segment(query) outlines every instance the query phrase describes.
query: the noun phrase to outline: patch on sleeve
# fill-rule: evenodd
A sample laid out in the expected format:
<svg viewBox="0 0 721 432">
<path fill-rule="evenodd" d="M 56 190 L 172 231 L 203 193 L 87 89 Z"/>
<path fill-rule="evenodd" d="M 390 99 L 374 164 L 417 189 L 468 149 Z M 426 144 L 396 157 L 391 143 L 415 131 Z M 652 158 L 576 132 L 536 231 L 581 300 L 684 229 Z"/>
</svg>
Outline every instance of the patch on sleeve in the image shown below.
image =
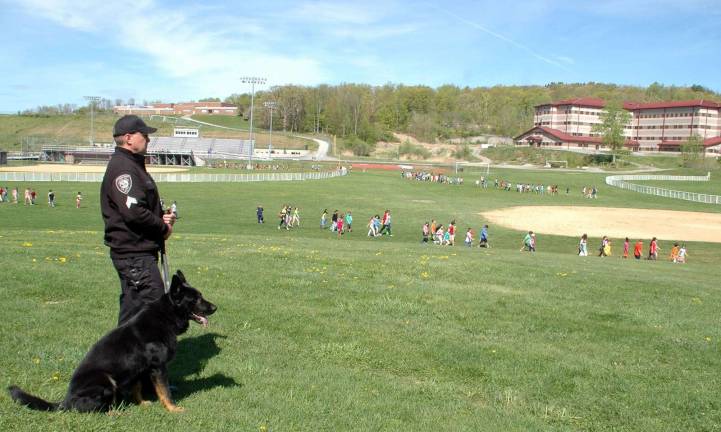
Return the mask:
<svg viewBox="0 0 721 432">
<path fill-rule="evenodd" d="M 127 195 L 132 187 L 132 177 L 128 174 L 124 174 L 119 176 L 115 179 L 114 183 L 117 189 L 122 193 Z"/>
<path fill-rule="evenodd" d="M 129 196 L 128 196 L 126 200 L 126 207 L 130 209 L 133 204 L 136 204 L 136 206 L 138 202 L 136 198 Z"/>
</svg>

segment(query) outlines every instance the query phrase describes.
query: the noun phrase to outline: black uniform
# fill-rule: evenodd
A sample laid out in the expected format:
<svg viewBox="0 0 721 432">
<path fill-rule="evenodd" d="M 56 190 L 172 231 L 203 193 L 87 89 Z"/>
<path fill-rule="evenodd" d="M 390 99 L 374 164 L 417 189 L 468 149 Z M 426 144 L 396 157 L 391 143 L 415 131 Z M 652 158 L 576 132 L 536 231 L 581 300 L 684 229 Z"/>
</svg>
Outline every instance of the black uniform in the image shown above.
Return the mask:
<svg viewBox="0 0 721 432">
<path fill-rule="evenodd" d="M 144 304 L 156 300 L 164 294 L 164 285 L 157 265 L 158 255 L 168 229 L 162 218 L 163 213 L 160 203 L 159 194 L 154 181 L 145 168 L 144 155 L 134 153 L 117 146 L 108 166 L 101 187 L 101 210 L 105 225 L 105 243 L 110 249 L 110 256 L 121 280 L 120 308 L 118 324 L 122 324 L 137 313 Z"/>
</svg>

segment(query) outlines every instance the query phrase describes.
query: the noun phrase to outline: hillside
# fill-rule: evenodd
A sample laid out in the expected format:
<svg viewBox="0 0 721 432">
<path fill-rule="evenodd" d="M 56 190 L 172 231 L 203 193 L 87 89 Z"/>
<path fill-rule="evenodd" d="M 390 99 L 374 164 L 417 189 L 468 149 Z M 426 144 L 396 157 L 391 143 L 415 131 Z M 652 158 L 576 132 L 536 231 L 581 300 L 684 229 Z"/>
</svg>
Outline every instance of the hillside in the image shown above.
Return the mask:
<svg viewBox="0 0 721 432">
<path fill-rule="evenodd" d="M 0 115 L 0 149 L 11 151 L 19 151 L 23 149 L 37 150 L 45 144 L 81 146 L 90 144 L 90 135 L 91 123 L 89 115 L 72 114 L 67 115 L 32 116 L 28 115 Z M 238 117 L 197 116 L 197 120 L 216 123 L 221 126 L 246 130 L 236 130 L 181 122 L 180 124 L 200 128 L 202 137 L 248 139 L 247 122 Z M 111 143 L 113 125 L 119 116 L 109 113 L 97 113 L 94 120 L 95 143 Z M 315 144 L 311 141 L 291 137 L 279 131 L 273 131 L 273 146 L 277 148 L 299 149 L 307 147 L 314 148 Z M 156 117 L 152 119 L 145 119 L 148 124 L 158 128 L 158 136 L 171 136 L 175 124 L 171 122 L 163 122 Z M 256 146 L 263 147 L 268 145 L 268 133 L 255 129 Z"/>
</svg>

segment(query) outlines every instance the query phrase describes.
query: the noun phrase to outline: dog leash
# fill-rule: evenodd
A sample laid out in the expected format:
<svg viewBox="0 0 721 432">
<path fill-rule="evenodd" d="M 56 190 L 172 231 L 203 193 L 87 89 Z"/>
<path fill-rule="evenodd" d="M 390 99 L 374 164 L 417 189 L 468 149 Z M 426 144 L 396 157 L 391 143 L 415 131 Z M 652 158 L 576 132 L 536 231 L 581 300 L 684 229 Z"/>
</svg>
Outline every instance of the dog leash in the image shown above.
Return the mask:
<svg viewBox="0 0 721 432">
<path fill-rule="evenodd" d="M 170 292 L 170 287 L 169 266 L 166 252 L 165 241 L 163 241 L 161 247 L 161 261 L 163 276 L 164 287 L 164 291 L 166 295 Z"/>
</svg>

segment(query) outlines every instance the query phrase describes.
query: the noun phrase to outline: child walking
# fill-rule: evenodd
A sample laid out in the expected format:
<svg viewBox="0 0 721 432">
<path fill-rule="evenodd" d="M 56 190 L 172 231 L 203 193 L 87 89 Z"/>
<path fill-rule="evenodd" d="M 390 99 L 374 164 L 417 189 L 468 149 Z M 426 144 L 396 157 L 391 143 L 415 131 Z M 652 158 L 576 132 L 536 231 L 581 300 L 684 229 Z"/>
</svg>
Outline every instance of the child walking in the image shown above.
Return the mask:
<svg viewBox="0 0 721 432">
<path fill-rule="evenodd" d="M 467 247 L 471 247 L 472 246 L 473 238 L 473 234 L 471 228 L 469 227 L 466 234 L 465 240 L 464 242 Z"/>
</svg>

